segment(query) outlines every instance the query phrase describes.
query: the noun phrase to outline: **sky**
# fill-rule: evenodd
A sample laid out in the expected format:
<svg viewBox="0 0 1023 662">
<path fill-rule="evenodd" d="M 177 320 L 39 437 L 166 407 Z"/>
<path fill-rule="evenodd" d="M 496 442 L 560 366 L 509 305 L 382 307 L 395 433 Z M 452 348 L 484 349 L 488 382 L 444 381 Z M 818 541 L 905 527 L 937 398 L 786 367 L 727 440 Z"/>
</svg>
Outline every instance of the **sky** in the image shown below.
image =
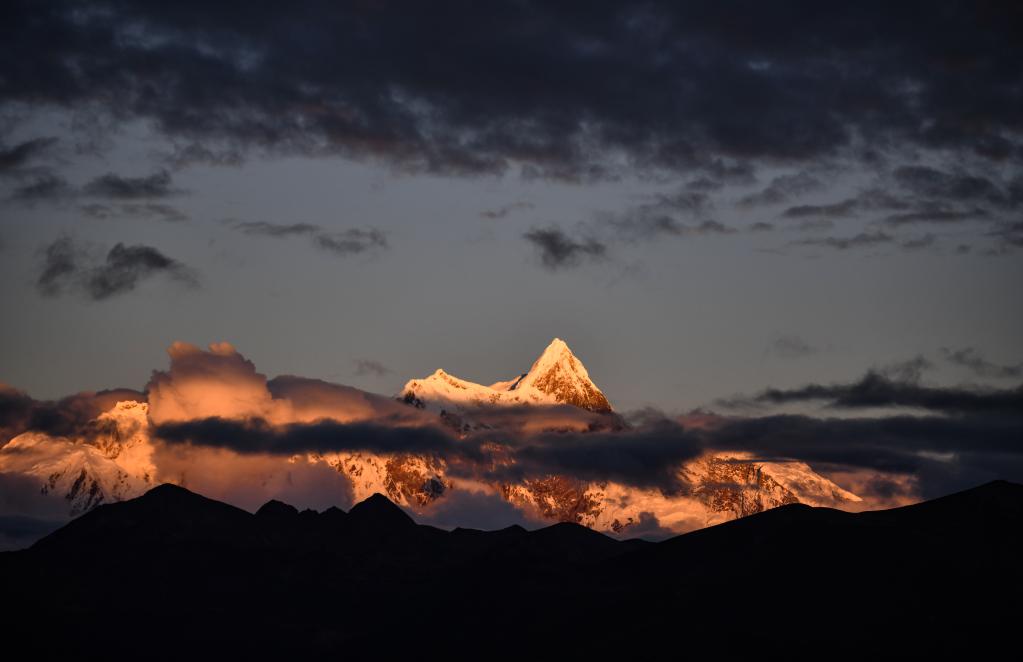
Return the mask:
<svg viewBox="0 0 1023 662">
<path fill-rule="evenodd" d="M 675 416 L 742 402 L 799 404 L 809 386 L 853 387 L 872 375 L 923 390 L 996 394 L 1017 391 L 1023 375 L 1023 45 L 1023 10 L 1009 2 L 861 2 L 839 7 L 812 2 L 663 3 L 257 2 L 213 5 L 188 2 L 5 2 L 0 15 L 0 284 L 0 381 L 40 401 L 117 387 L 141 390 L 168 364 L 168 346 L 228 342 L 267 375 L 302 375 L 390 396 L 437 368 L 485 384 L 522 374 L 554 336 L 565 339 L 618 411 L 653 409 Z"/>
<path fill-rule="evenodd" d="M 811 4 L 589 4 L 560 9 L 517 3 L 478 7 L 386 3 L 308 4 L 304 11 L 261 2 L 239 11 L 155 3 L 89 2 L 5 9 L 6 62 L 0 84 L 2 306 L 13 313 L 0 331 L 2 379 L 43 398 L 114 385 L 140 388 L 171 341 L 233 342 L 269 372 L 314 375 L 388 393 L 438 367 L 486 383 L 522 372 L 552 337 L 566 338 L 617 406 L 687 409 L 751 388 L 850 377 L 874 365 L 967 348 L 1006 366 L 1021 359 L 1021 100 L 1017 9 L 997 3 L 875 4 L 826 11 Z M 969 378 L 942 363 L 935 374 L 951 381 Z"/>
</svg>

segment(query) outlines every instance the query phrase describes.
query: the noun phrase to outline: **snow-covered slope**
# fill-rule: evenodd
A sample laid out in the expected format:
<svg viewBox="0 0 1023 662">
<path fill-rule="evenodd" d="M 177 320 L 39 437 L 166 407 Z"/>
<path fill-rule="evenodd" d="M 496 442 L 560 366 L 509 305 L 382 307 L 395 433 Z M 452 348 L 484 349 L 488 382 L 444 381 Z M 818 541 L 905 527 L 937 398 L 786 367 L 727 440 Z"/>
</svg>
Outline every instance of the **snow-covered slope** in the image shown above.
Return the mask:
<svg viewBox="0 0 1023 662">
<path fill-rule="evenodd" d="M 759 462 L 742 453 L 707 454 L 682 466 L 679 475 L 684 488 L 677 493 L 667 494 L 657 490 L 643 490 L 614 483 L 584 483 L 563 477 L 552 477 L 504 487 L 504 495 L 514 503 L 551 520 L 576 522 L 596 529 L 629 536 L 647 520 L 655 521 L 662 527 L 677 533 L 698 529 L 791 503 L 840 508 L 860 501 L 859 497 L 843 489 L 800 462 Z"/>
<path fill-rule="evenodd" d="M 148 435 L 147 404 L 133 401 L 122 401 L 92 421 L 86 434 L 78 438 L 56 437 L 33 431 L 18 435 L 0 449 L 0 472 L 18 473 L 37 477 L 42 483 L 42 492 L 66 500 L 70 516 L 78 515 L 100 504 L 136 497 L 153 487 L 156 471 L 152 458 L 153 448 Z"/>
<path fill-rule="evenodd" d="M 564 341 L 556 337 L 527 371 L 515 378 L 486 386 L 455 377 L 439 369 L 426 378 L 409 380 L 398 397 L 409 403 L 437 411 L 461 412 L 480 407 L 499 406 L 567 404 L 593 412 L 610 413 L 612 409 L 606 397 L 591 380 L 583 364 L 578 360 Z"/>
</svg>

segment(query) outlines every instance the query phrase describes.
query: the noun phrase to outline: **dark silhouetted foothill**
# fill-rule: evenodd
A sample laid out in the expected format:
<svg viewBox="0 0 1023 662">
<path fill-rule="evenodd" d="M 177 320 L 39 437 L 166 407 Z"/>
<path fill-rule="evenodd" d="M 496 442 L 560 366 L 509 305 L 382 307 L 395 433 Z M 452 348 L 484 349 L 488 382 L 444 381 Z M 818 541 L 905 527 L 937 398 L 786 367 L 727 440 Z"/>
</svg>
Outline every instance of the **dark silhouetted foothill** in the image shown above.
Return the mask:
<svg viewBox="0 0 1023 662">
<path fill-rule="evenodd" d="M 348 514 L 349 525 L 377 529 L 398 529 L 414 527 L 415 523 L 413 519 L 399 507 L 381 494 L 376 493 L 354 506 Z"/>
<path fill-rule="evenodd" d="M 166 484 L 134 500 L 97 507 L 24 551 L 0 554 L 5 627 L 30 641 L 47 641 L 47 656 L 80 656 L 82 641 L 105 658 L 132 658 L 157 646 L 159 655 L 261 659 L 398 657 L 534 657 L 537 650 L 571 649 L 573 657 L 630 659 L 664 654 L 847 657 L 910 655 L 984 656 L 984 647 L 1012 645 L 1019 620 L 1018 590 L 1023 581 L 1023 485 L 997 482 L 913 506 L 859 514 L 792 504 L 657 543 L 618 541 L 570 522 L 530 531 L 517 525 L 492 532 L 460 528 L 450 532 L 418 524 L 402 509 L 378 493 L 346 512 L 333 507 L 319 514 L 273 500 L 252 514 Z"/>
<path fill-rule="evenodd" d="M 269 519 L 285 519 L 292 518 L 298 515 L 299 511 L 295 507 L 276 500 L 270 500 L 258 509 L 256 513 L 257 517 Z"/>
</svg>

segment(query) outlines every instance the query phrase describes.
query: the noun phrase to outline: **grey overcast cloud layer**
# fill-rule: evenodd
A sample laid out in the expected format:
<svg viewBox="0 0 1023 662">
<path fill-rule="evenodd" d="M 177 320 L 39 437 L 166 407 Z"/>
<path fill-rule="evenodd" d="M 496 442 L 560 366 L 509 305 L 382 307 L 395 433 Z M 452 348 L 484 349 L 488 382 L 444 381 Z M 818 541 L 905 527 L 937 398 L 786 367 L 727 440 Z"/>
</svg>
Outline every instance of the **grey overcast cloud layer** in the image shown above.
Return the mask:
<svg viewBox="0 0 1023 662">
<path fill-rule="evenodd" d="M 407 379 L 439 368 L 486 383 L 519 374 L 554 335 L 567 339 L 616 407 L 683 411 L 749 392 L 806 404 L 813 385 L 848 384 L 866 369 L 926 388 L 970 384 L 1003 388 L 1019 378 L 1023 349 L 1023 74 L 1023 8 L 1012 2 L 713 3 L 370 3 L 12 2 L 0 8 L 0 280 L 0 379 L 42 399 L 113 387 L 141 388 L 171 341 L 231 341 L 271 374 L 303 374 L 392 394 Z"/>
</svg>

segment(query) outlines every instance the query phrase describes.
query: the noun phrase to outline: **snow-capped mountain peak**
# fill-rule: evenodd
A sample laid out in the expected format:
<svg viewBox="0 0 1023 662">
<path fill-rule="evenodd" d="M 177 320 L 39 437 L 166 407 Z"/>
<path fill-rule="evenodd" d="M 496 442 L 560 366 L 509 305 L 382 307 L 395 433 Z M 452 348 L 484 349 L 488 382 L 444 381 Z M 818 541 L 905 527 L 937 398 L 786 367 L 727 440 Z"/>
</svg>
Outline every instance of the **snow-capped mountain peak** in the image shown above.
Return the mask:
<svg viewBox="0 0 1023 662">
<path fill-rule="evenodd" d="M 418 406 L 445 411 L 469 409 L 484 406 L 546 405 L 567 404 L 594 412 L 609 413 L 612 409 L 606 397 L 590 378 L 587 370 L 563 340 L 555 338 L 533 364 L 530 370 L 510 380 L 497 382 L 488 386 L 461 379 L 439 369 L 426 378 L 409 380 L 398 397 Z"/>
</svg>

